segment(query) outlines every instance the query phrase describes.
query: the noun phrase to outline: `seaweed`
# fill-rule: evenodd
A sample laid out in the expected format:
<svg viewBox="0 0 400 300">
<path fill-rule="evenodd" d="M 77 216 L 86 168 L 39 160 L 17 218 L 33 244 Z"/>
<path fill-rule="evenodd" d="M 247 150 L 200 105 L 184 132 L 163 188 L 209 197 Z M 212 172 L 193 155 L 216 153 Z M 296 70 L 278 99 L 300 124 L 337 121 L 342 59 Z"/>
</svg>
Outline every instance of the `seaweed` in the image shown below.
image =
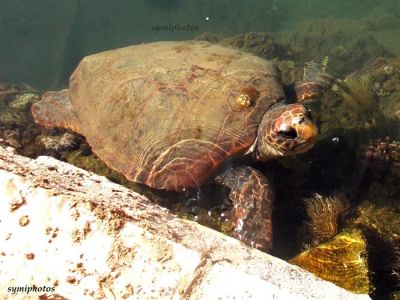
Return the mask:
<svg viewBox="0 0 400 300">
<path fill-rule="evenodd" d="M 315 246 L 323 242 L 325 242 L 336 235 L 339 231 L 342 225 L 342 221 L 350 206 L 348 201 L 344 194 L 338 193 L 332 196 L 323 196 L 316 194 L 312 197 L 304 199 L 307 215 L 309 220 L 305 223 L 303 229 L 305 232 L 305 247 Z"/>
<path fill-rule="evenodd" d="M 342 98 L 347 106 L 358 114 L 363 116 L 367 119 L 374 119 L 374 113 L 378 108 L 376 99 L 371 86 L 371 80 L 370 76 L 366 75 L 360 75 L 353 73 L 345 78 L 340 86 L 339 94 Z"/>
</svg>

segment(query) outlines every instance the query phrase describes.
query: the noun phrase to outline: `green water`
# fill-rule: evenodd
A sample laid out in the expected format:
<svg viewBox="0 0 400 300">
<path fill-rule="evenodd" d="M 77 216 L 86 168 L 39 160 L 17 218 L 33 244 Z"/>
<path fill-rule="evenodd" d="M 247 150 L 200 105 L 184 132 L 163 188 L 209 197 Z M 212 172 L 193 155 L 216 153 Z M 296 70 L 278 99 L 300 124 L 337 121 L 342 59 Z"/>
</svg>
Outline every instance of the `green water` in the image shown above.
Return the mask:
<svg viewBox="0 0 400 300">
<path fill-rule="evenodd" d="M 320 61 L 326 58 L 329 70 L 338 82 L 323 98 L 313 112 L 320 130 L 320 138 L 314 149 L 298 158 L 283 159 L 269 165 L 257 164 L 258 169 L 269 174 L 274 172 L 277 200 L 274 221 L 275 246 L 272 253 L 287 260 L 304 249 L 301 231 L 306 219 L 303 200 L 316 192 L 327 196 L 343 191 L 352 205 L 341 228 L 354 224 L 366 205 L 372 205 L 377 209 L 388 209 L 388 214 L 371 215 L 362 225 L 367 233 L 372 281 L 375 288 L 370 295 L 375 299 L 399 299 L 400 291 L 400 245 L 399 230 L 400 210 L 400 92 L 400 0 L 319 0 L 214 0 L 134 0 L 130 1 L 72 0 L 65 1 L 57 0 L 0 0 L 0 138 L 4 138 L 22 154 L 34 157 L 42 153 L 43 147 L 31 146 L 30 141 L 47 134 L 57 136 L 60 132 L 43 132 L 32 124 L 28 107 L 23 109 L 23 118 L 15 108 L 6 108 L 14 98 L 2 95 L 4 81 L 20 86 L 27 85 L 36 92 L 61 89 L 68 86 L 68 78 L 82 58 L 96 52 L 152 41 L 202 39 L 236 46 L 267 59 L 274 59 L 281 69 L 285 83 L 300 79 L 304 62 L 311 60 Z M 68 154 L 49 151 L 43 153 L 67 160 L 73 155 L 73 162 L 89 169 L 94 169 L 118 182 L 127 183 L 113 174 L 91 156 L 76 159 L 76 153 L 91 152 L 81 147 Z M 366 152 L 367 144 L 375 156 L 371 164 L 366 165 L 362 153 Z M 216 205 L 206 204 L 206 210 Z"/>
<path fill-rule="evenodd" d="M 385 21 L 389 18 L 394 19 L 392 24 L 387 24 L 386 28 L 378 28 L 376 34 L 382 36 L 383 44 L 396 55 L 400 54 L 399 38 L 399 4 L 397 0 L 375 1 L 320 1 L 308 0 L 304 1 L 288 0 L 261 1 L 257 0 L 235 1 L 220 0 L 216 1 L 150 0 L 118 1 L 79 0 L 61 1 L 38 0 L 34 1 L 15 0 L 15 1 L 0 1 L 0 77 L 15 82 L 23 82 L 44 89 L 54 88 L 64 86 L 70 73 L 81 58 L 88 54 L 108 49 L 144 42 L 163 40 L 182 40 L 194 38 L 205 32 L 226 36 L 253 31 L 278 32 L 285 29 L 290 30 L 297 27 L 300 22 L 314 18 L 353 20 L 356 21 L 362 18 Z M 193 31 L 155 31 L 154 26 L 170 26 L 189 24 L 197 28 Z"/>
</svg>

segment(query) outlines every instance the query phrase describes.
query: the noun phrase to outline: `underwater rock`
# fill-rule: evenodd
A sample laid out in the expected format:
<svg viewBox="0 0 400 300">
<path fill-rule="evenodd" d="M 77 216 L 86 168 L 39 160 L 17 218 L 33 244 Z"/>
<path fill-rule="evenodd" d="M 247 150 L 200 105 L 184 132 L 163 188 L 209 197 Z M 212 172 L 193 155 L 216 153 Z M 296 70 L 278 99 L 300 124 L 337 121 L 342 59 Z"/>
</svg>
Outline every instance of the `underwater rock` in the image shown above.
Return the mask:
<svg viewBox="0 0 400 300">
<path fill-rule="evenodd" d="M 29 109 L 31 104 L 39 100 L 39 93 L 28 86 L 18 86 L 4 82 L 0 82 L 0 144 L 13 147 L 23 152 L 25 146 L 31 143 L 36 135 L 34 128 L 38 128 L 33 123 Z"/>
<path fill-rule="evenodd" d="M 400 58 L 377 58 L 377 59 L 360 70 L 361 77 L 366 75 L 373 79 L 371 83 L 372 90 L 378 97 L 378 102 L 379 108 L 387 119 L 399 121 L 400 117 Z M 397 135 L 393 138 L 400 139 L 399 127 L 397 124 L 397 130 L 393 130 L 394 134 L 397 131 Z"/>
<path fill-rule="evenodd" d="M 81 137 L 79 135 L 72 133 L 66 132 L 61 135 L 55 136 L 41 136 L 37 137 L 37 138 L 47 151 L 54 151 L 58 152 L 77 149 L 81 141 Z"/>
<path fill-rule="evenodd" d="M 329 135 L 335 132 L 344 130 L 363 131 L 361 137 L 364 144 L 370 139 L 378 134 L 390 134 L 394 140 L 400 140 L 400 60 L 396 58 L 392 59 L 382 58 L 378 58 L 371 63 L 361 66 L 351 74 L 342 79 L 337 79 L 331 90 L 323 95 L 321 102 L 321 111 L 317 116 L 321 123 L 320 130 L 322 135 Z M 332 66 L 330 63 L 328 68 Z"/>
<path fill-rule="evenodd" d="M 31 103 L 36 100 L 31 100 L 38 94 L 38 90 L 35 89 L 27 85 L 21 84 L 23 85 L 17 85 L 4 81 L 0 80 L 0 103 L 8 105 L 9 104 L 16 101 L 20 103 Z M 17 109 L 19 107 L 12 107 Z"/>
<path fill-rule="evenodd" d="M 137 184 L 133 182 L 128 180 L 121 174 L 109 168 L 104 162 L 99 159 L 93 154 L 83 153 L 86 149 L 87 143 L 82 143 L 79 150 L 72 150 L 63 152 L 61 158 L 65 161 L 73 165 L 91 172 L 93 172 L 99 175 L 104 176 L 113 181 L 137 192 L 146 194 L 148 196 L 146 193 L 151 193 L 149 190 L 145 191 L 145 189 L 141 187 Z M 152 200 L 158 200 L 154 195 L 150 195 Z M 84 150 L 82 151 L 82 147 Z"/>
<path fill-rule="evenodd" d="M 385 138 L 375 139 L 359 147 L 358 155 L 357 158 L 362 177 L 360 182 L 360 186 L 363 186 L 363 193 L 365 198 L 370 199 L 374 199 L 374 203 L 380 205 L 380 202 L 385 203 L 384 199 L 389 199 L 398 200 L 400 193 L 400 142 L 393 140 L 388 137 Z"/>
<path fill-rule="evenodd" d="M 373 92 L 372 87 L 372 77 L 368 74 L 361 75 L 356 73 L 352 73 L 344 78 L 340 83 L 339 93 L 343 100 L 351 110 L 365 116 L 364 118 L 372 119 L 374 111 L 378 108 L 377 104 L 377 100 Z"/>
<path fill-rule="evenodd" d="M 13 147 L 14 148 L 18 149 L 22 147 L 21 142 L 21 135 L 19 130 L 17 129 L 3 129 L 1 130 L 0 131 L 0 144 Z"/>
<path fill-rule="evenodd" d="M 277 58 L 278 57 L 282 59 L 286 56 L 286 51 L 284 47 L 276 42 L 272 34 L 267 32 L 248 32 L 250 33 L 240 34 L 236 36 L 226 38 L 219 41 L 219 44 L 226 46 L 232 46 L 240 49 L 257 55 L 264 58 L 269 59 Z"/>
<path fill-rule="evenodd" d="M 39 100 L 39 95 L 34 93 L 25 93 L 23 94 L 17 95 L 14 99 L 9 105 L 10 108 L 21 111 L 28 111 L 31 105 Z"/>
<path fill-rule="evenodd" d="M 363 24 L 363 28 L 367 29 L 368 30 L 380 32 L 378 30 L 396 29 L 400 28 L 400 19 L 398 14 L 394 11 L 391 12 L 386 14 L 374 14 L 370 17 L 364 18 L 360 20 L 360 23 Z"/>
<path fill-rule="evenodd" d="M 179 203 L 172 209 L 180 218 L 190 220 L 223 233 L 227 235 L 232 235 L 233 230 L 235 229 L 235 225 L 228 217 L 228 216 L 222 213 L 201 207 L 197 204 L 195 208 L 195 213 L 186 211 L 189 210 L 180 203 Z"/>
<path fill-rule="evenodd" d="M 12 109 L 6 108 L 0 112 L 0 124 L 2 124 L 6 126 L 26 126 L 30 123 L 29 117 L 19 111 Z"/>
<path fill-rule="evenodd" d="M 370 130 L 375 128 L 379 125 L 384 124 L 384 116 L 379 108 L 379 98 L 374 93 L 372 89 L 373 81 L 372 77 L 367 74 L 360 74 L 356 72 L 341 80 L 338 79 L 330 92 L 325 94 L 321 101 L 321 112 L 319 116 L 321 123 L 320 129 L 322 134 L 329 134 L 336 131 L 345 129 L 358 130 Z"/>
<path fill-rule="evenodd" d="M 400 300 L 400 291 L 396 291 L 392 293 L 390 297 L 390 300 Z"/>
<path fill-rule="evenodd" d="M 290 84 L 299 80 L 302 80 L 304 71 L 304 65 L 302 64 L 297 64 L 292 60 L 281 60 L 275 59 L 274 61 L 276 65 L 279 69 L 281 71 L 282 81 L 285 84 Z"/>
<path fill-rule="evenodd" d="M 362 228 L 368 240 L 368 253 L 369 265 L 374 285 L 374 291 L 373 295 L 378 299 L 384 299 L 388 298 L 389 294 L 399 289 L 400 280 L 397 276 L 399 270 L 399 257 L 398 247 L 400 240 L 400 208 L 398 198 L 392 200 L 386 199 L 384 193 L 377 191 L 373 201 L 363 201 L 356 209 L 353 217 L 346 221 L 348 227 L 356 226 Z"/>
<path fill-rule="evenodd" d="M 31 105 L 40 99 L 40 93 L 28 86 L 22 85 L 19 86 L 4 82 L 0 82 L 0 144 L 16 148 L 18 153 L 26 156 L 33 157 L 44 154 L 53 156 L 57 158 L 61 158 L 63 152 L 74 150 L 78 147 L 82 139 L 79 135 L 69 133 L 64 130 L 55 130 L 41 127 L 35 124 L 32 118 L 30 111 Z"/>
<path fill-rule="evenodd" d="M 361 146 L 359 153 L 359 157 L 363 160 L 367 167 L 371 172 L 378 172 L 381 170 L 388 170 L 392 176 L 396 176 L 400 178 L 400 142 L 392 140 L 388 137 L 384 139 L 379 139 L 373 140 L 366 145 Z"/>
<path fill-rule="evenodd" d="M 394 249 L 393 258 L 391 269 L 391 278 L 393 282 L 393 285 L 398 289 L 392 293 L 391 298 L 392 299 L 400 299 L 400 236 L 396 241 Z"/>
<path fill-rule="evenodd" d="M 335 237 L 331 240 L 314 248 L 305 251 L 289 261 L 289 262 L 299 266 L 322 278 L 350 291 L 361 294 L 371 292 L 371 283 L 369 277 L 367 258 L 367 246 L 365 238 L 361 230 L 357 229 L 352 229 L 343 232 Z"/>
<path fill-rule="evenodd" d="M 285 46 L 290 54 L 289 59 L 299 62 L 305 62 L 311 60 L 321 60 L 327 55 L 330 60 L 330 70 L 342 76 L 352 72 L 369 61 L 381 56 L 393 56 L 383 45 L 372 36 L 370 32 L 361 26 L 358 27 L 355 20 L 347 21 L 343 19 L 313 19 L 298 23 L 295 29 L 280 32 L 276 35 L 277 42 Z"/>
<path fill-rule="evenodd" d="M 0 100 L 0 124 L 6 126 L 28 126 L 32 121 L 29 111 L 31 104 L 39 100 L 39 95 L 34 93 L 28 92 L 23 92 L 20 90 L 13 91 L 13 93 L 7 95 L 7 99 Z"/>
<path fill-rule="evenodd" d="M 355 212 L 355 216 L 347 222 L 348 224 L 361 226 L 376 234 L 382 239 L 392 245 L 400 238 L 400 205 L 397 200 L 391 205 L 387 200 L 384 206 L 383 203 L 373 203 L 370 201 L 364 201 L 358 206 Z M 376 202 L 382 202 L 381 200 Z"/>
<path fill-rule="evenodd" d="M 393 265 L 392 270 L 392 276 L 394 280 L 397 287 L 400 287 L 400 236 L 396 243 L 395 248 L 395 253 L 394 251 L 395 256 Z M 398 292 L 398 296 L 400 297 L 400 290 L 396 292 Z"/>
<path fill-rule="evenodd" d="M 223 38 L 219 35 L 214 33 L 208 32 L 203 32 L 198 36 L 193 39 L 195 40 L 199 40 L 206 41 L 214 43 L 217 43 Z"/>
<path fill-rule="evenodd" d="M 4 81 L 0 81 L 0 102 L 5 102 L 11 97 L 19 93 L 20 89 L 18 86 L 14 85 Z"/>
<path fill-rule="evenodd" d="M 349 203 L 343 194 L 338 194 L 329 197 L 316 194 L 313 197 L 304 199 L 307 215 L 309 220 L 305 223 L 304 230 L 306 233 L 305 244 L 308 248 L 312 246 L 316 246 L 328 240 L 336 235 L 341 227 L 344 216 L 349 208 Z"/>
<path fill-rule="evenodd" d="M 121 174 L 111 169 L 91 152 L 90 147 L 86 142 L 79 140 L 79 149 L 69 149 L 61 152 L 59 158 L 63 161 L 67 162 L 75 166 L 102 176 L 104 176 L 113 182 L 121 185 L 135 192 L 143 195 L 150 199 L 154 203 L 170 208 L 176 201 L 176 193 L 164 193 L 160 192 L 161 196 L 153 190 L 147 187 L 128 180 Z"/>
</svg>

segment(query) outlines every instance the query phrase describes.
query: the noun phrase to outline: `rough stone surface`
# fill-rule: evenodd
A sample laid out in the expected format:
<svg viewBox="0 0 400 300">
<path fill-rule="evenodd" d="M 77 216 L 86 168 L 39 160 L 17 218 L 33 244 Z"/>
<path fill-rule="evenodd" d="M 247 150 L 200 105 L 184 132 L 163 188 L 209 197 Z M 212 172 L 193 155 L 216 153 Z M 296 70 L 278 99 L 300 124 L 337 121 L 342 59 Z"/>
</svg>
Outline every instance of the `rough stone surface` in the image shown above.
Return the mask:
<svg viewBox="0 0 400 300">
<path fill-rule="evenodd" d="M 246 246 L 238 241 L 193 222 L 177 218 L 165 209 L 153 204 L 146 198 L 101 177 L 48 157 L 40 157 L 35 160 L 15 155 L 12 150 L 0 148 L 0 295 L 2 299 L 31 299 L 40 296 L 44 299 L 114 299 L 303 299 L 369 299 L 368 295 L 354 295 L 286 262 Z M 34 286 L 55 289 L 49 292 L 45 290 L 27 293 L 27 289 Z M 24 291 L 13 294 L 11 288 L 24 287 Z"/>
</svg>

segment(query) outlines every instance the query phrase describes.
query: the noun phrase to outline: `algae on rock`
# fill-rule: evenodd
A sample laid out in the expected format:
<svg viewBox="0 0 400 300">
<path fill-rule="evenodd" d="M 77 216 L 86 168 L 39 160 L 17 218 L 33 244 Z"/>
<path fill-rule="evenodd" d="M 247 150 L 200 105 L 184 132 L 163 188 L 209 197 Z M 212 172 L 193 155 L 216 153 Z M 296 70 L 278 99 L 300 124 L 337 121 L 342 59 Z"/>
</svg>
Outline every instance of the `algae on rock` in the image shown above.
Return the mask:
<svg viewBox="0 0 400 300">
<path fill-rule="evenodd" d="M 360 229 L 350 229 L 338 235 L 331 240 L 314 248 L 305 251 L 289 261 L 291 263 L 299 266 L 322 278 L 350 291 L 361 294 L 366 293 L 370 293 L 372 289 L 369 277 L 367 258 L 367 244 L 364 235 Z"/>
</svg>

